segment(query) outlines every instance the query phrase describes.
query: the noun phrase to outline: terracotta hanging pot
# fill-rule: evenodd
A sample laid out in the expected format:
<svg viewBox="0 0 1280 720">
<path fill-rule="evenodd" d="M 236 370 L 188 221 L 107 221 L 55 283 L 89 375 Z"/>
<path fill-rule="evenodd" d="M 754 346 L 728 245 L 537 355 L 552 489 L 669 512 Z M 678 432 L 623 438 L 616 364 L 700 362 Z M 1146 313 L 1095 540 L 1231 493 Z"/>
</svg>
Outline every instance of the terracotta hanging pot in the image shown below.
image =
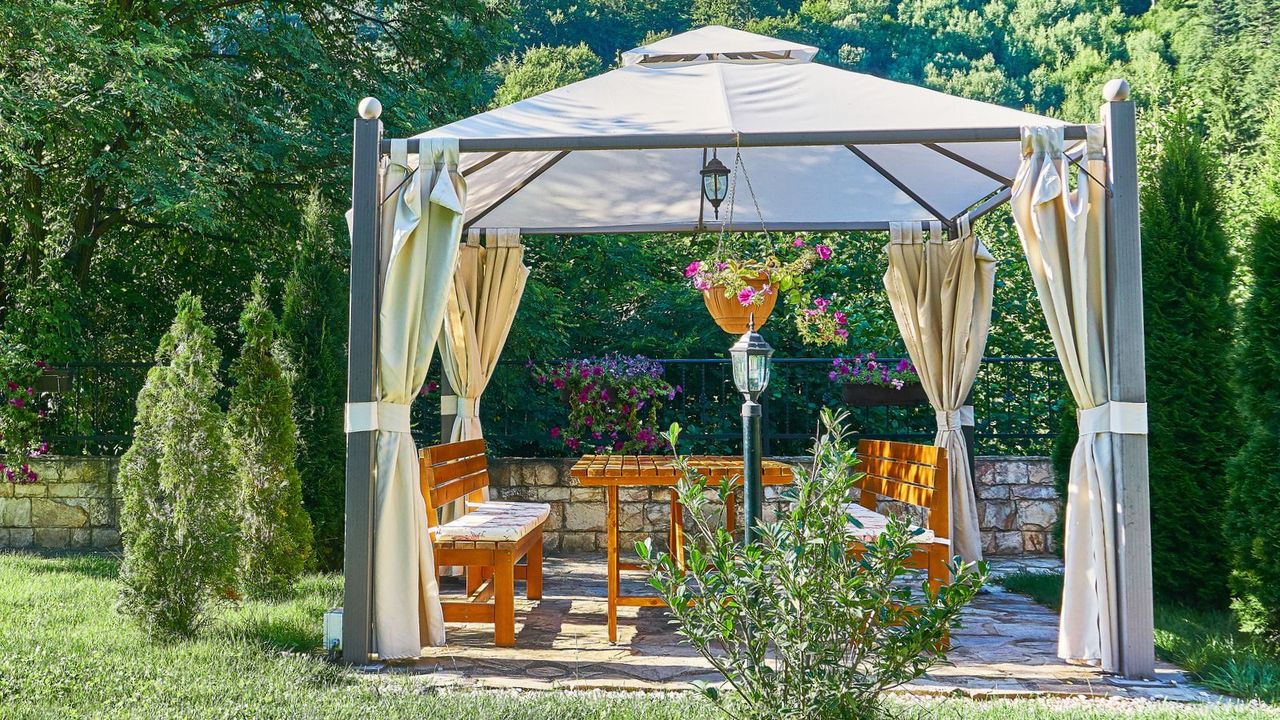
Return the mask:
<svg viewBox="0 0 1280 720">
<path fill-rule="evenodd" d="M 777 302 L 777 291 L 771 288 L 764 298 L 764 302 L 757 305 L 743 306 L 735 296 L 726 297 L 724 286 L 714 286 L 703 292 L 704 301 L 711 315 L 722 330 L 733 335 L 741 335 L 747 331 L 753 314 L 754 326 L 757 331 L 766 323 Z M 758 292 L 762 292 L 769 280 L 767 275 L 762 274 L 746 282 Z"/>
</svg>

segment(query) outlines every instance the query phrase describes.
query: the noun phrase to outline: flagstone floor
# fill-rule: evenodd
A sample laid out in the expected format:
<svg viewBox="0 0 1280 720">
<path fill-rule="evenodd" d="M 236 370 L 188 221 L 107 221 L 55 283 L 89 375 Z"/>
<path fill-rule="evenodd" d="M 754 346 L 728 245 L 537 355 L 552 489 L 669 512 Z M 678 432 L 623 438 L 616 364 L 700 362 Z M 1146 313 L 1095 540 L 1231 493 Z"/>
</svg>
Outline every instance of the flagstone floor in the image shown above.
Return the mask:
<svg viewBox="0 0 1280 720">
<path fill-rule="evenodd" d="M 447 646 L 427 649 L 428 655 L 404 670 L 422 675 L 434 685 L 536 689 L 617 689 L 668 690 L 688 688 L 691 681 L 717 682 L 720 678 L 707 663 L 673 633 L 662 608 L 624 608 L 620 611 L 618 644 L 608 643 L 605 627 L 605 584 L 603 556 L 548 557 L 545 562 L 544 600 L 537 603 L 517 599 L 517 647 L 494 648 L 491 625 L 449 624 Z M 1068 664 L 1056 658 L 1057 616 L 1029 599 L 991 583 L 964 613 L 964 626 L 954 633 L 950 666 L 940 667 L 905 688 L 908 693 L 932 695 L 960 695 L 978 698 L 1042 696 L 1098 696 L 1193 701 L 1218 698 L 1192 685 L 1178 669 L 1161 663 L 1154 682 L 1133 682 L 1105 674 L 1094 668 Z M 1053 558 L 1017 558 L 992 561 L 992 576 L 1023 570 L 1060 571 L 1060 562 Z M 624 591 L 644 594 L 640 573 L 624 574 Z M 455 581 L 445 579 L 446 593 Z"/>
</svg>

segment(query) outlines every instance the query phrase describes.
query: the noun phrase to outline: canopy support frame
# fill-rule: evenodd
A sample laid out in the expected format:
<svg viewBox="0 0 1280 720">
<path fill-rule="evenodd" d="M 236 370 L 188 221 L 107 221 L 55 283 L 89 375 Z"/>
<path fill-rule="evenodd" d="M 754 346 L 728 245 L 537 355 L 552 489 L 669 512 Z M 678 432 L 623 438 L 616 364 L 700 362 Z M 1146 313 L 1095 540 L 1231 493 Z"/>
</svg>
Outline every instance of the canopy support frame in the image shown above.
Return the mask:
<svg viewBox="0 0 1280 720">
<path fill-rule="evenodd" d="M 844 146 L 869 167 L 913 200 L 918 205 L 950 229 L 953 221 L 938 210 L 921 196 L 855 145 L 851 144 Z"/>
</svg>

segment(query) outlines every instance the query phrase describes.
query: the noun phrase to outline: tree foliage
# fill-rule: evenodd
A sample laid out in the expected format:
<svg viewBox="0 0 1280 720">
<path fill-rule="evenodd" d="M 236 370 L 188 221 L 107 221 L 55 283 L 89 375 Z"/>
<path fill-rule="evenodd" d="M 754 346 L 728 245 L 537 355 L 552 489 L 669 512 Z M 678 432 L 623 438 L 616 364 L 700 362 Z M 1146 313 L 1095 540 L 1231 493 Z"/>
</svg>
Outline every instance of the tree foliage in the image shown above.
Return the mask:
<svg viewBox="0 0 1280 720">
<path fill-rule="evenodd" d="M 133 443 L 122 459 L 118 480 L 122 504 L 119 520 L 124 553 L 121 569 L 121 609 L 160 637 L 192 636 L 202 624 L 209 603 L 231 593 L 235 585 L 237 532 L 235 484 L 227 447 L 223 414 L 214 399 L 220 387 L 217 375 L 221 357 L 197 297 L 187 293 L 178 298 L 176 318 L 157 348 L 156 361 L 139 396 Z"/>
<path fill-rule="evenodd" d="M 262 278 L 254 280 L 251 297 L 242 314 L 240 325 L 245 340 L 240 355 L 232 365 L 233 386 L 227 420 L 227 435 L 238 488 L 240 530 L 239 563 L 241 585 L 252 597 L 277 597 L 287 594 L 310 562 L 312 551 L 312 526 L 302 506 L 302 490 L 297 467 L 297 430 L 292 416 L 293 400 L 290 384 L 283 371 L 276 342 L 277 323 L 267 304 Z"/>
<path fill-rule="evenodd" d="M 1151 168 L 1141 192 L 1146 346 L 1153 567 L 1156 592 L 1167 598 L 1215 606 L 1225 600 L 1226 576 L 1221 529 L 1226 495 L 1225 463 L 1237 445 L 1235 413 L 1226 410 L 1236 404 L 1225 363 L 1204 357 L 1207 350 L 1231 348 L 1235 310 L 1229 300 L 1233 269 L 1210 153 L 1184 111 L 1163 112 L 1147 136 Z"/>
<path fill-rule="evenodd" d="M 1272 118 L 1268 134 L 1268 161 L 1262 168 L 1267 174 L 1267 185 L 1248 258 L 1253 278 L 1253 287 L 1243 308 L 1238 363 L 1240 402 L 1246 432 L 1245 441 L 1229 466 L 1230 498 L 1226 531 L 1232 565 L 1231 585 L 1233 606 L 1244 630 L 1263 634 L 1273 641 L 1280 636 L 1280 331 L 1280 215 L 1280 122 Z"/>
<path fill-rule="evenodd" d="M 285 286 L 279 338 L 284 348 L 293 395 L 293 416 L 298 432 L 298 454 L 297 465 L 302 485 L 303 504 L 312 522 L 315 556 L 321 569 L 338 570 L 342 568 L 344 525 L 345 452 L 346 440 L 343 428 L 343 406 L 346 396 L 347 280 L 345 262 L 334 239 L 322 199 L 313 194 L 305 210 L 303 231 L 294 251 L 293 266 Z"/>
<path fill-rule="evenodd" d="M 528 49 L 517 59 L 513 58 L 497 64 L 495 68 L 498 75 L 503 78 L 494 95 L 493 105 L 502 106 L 588 78 L 601 72 L 602 64 L 600 60 L 584 42 L 573 46 L 546 47 L 542 46 Z"/>
</svg>

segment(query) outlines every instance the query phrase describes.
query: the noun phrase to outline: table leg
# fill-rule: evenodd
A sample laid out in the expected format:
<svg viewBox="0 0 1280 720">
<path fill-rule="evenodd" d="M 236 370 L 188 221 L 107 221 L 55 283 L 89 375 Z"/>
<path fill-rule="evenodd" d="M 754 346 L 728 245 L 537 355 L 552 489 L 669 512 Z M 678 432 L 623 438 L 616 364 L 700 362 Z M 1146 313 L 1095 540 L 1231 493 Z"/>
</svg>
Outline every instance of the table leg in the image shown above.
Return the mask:
<svg viewBox="0 0 1280 720">
<path fill-rule="evenodd" d="M 608 636 L 611 643 L 617 643 L 617 614 L 619 590 L 619 570 L 618 525 L 618 487 L 610 484 L 606 489 L 607 501 L 606 516 L 607 538 L 607 561 L 608 567 L 607 590 Z"/>
<path fill-rule="evenodd" d="M 671 491 L 670 512 L 671 554 L 676 564 L 681 570 L 685 569 L 684 546 L 684 535 L 682 506 L 679 501 L 678 491 L 674 488 Z"/>
</svg>

